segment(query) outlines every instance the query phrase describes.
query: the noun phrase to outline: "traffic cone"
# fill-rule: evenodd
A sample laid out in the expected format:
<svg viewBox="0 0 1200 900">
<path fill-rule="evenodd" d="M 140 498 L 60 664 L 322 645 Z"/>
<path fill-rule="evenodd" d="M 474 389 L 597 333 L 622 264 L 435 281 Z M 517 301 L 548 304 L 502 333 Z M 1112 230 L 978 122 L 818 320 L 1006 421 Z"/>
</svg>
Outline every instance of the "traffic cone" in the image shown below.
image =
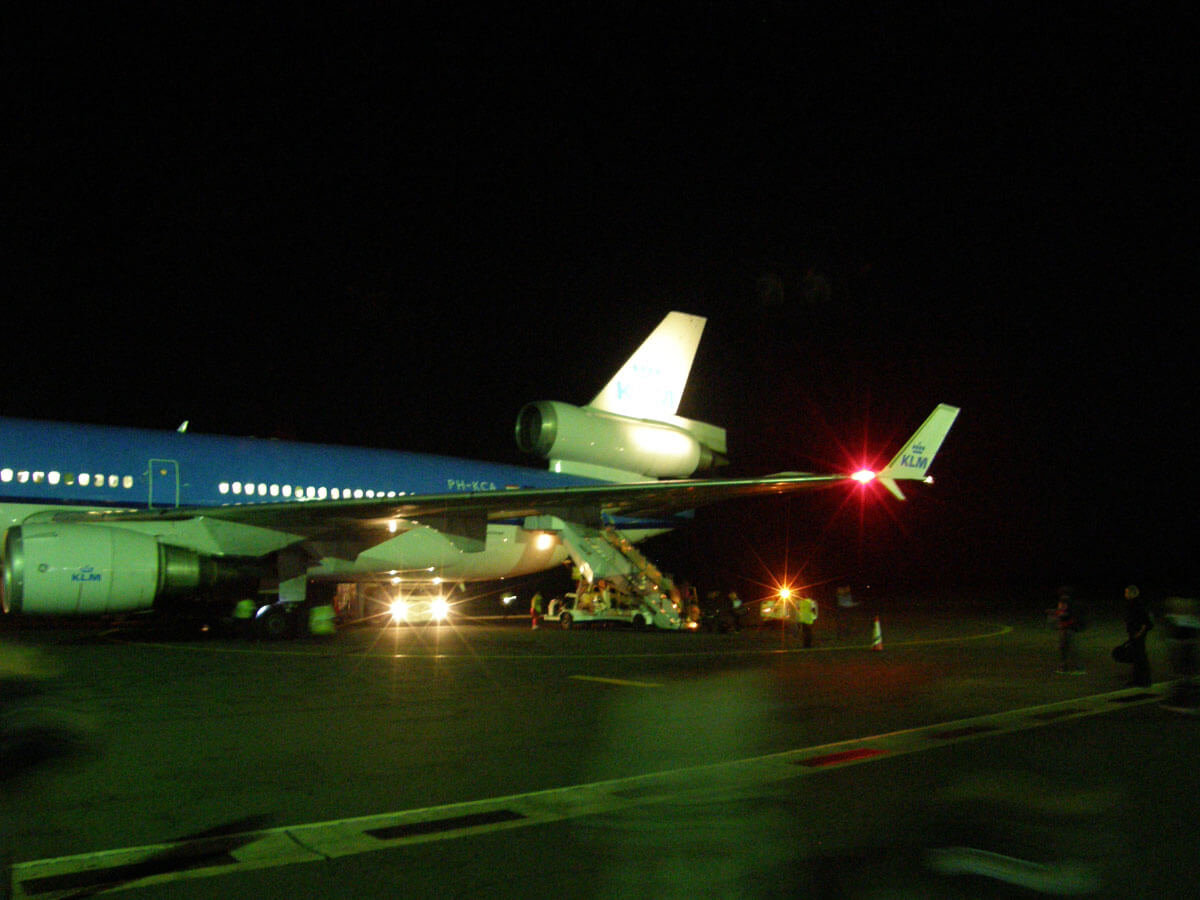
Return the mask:
<svg viewBox="0 0 1200 900">
<path fill-rule="evenodd" d="M 874 620 L 873 633 L 871 649 L 874 651 L 882 651 L 883 647 L 881 629 L 879 618 L 877 615 Z"/>
</svg>

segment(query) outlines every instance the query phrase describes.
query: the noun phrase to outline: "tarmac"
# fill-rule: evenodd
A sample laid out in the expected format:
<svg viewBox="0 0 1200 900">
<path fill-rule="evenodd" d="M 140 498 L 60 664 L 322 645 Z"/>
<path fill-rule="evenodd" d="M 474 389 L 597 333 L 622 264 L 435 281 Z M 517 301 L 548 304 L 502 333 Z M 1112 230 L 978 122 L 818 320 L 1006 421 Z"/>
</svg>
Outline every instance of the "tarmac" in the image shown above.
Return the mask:
<svg viewBox="0 0 1200 900">
<path fill-rule="evenodd" d="M 842 634 L 820 621 L 813 649 L 777 626 L 727 635 L 542 628 L 515 621 L 416 628 L 346 629 L 331 641 L 251 643 L 216 635 L 169 635 L 144 627 L 46 626 L 0 633 L 14 675 L 6 679 L 6 722 L 42 724 L 43 761 L 21 758 L 6 744 L 5 801 L 13 897 L 56 898 L 116 891 L 131 897 L 391 897 L 395 896 L 762 897 L 1192 896 L 1199 720 L 1164 709 L 1166 646 L 1150 641 L 1154 687 L 1125 688 L 1128 671 L 1107 657 L 1122 637 L 1119 622 L 1101 617 L 1079 639 L 1086 675 L 1056 675 L 1056 637 L 1038 610 L 964 602 L 883 604 L 857 612 Z M 882 619 L 882 650 L 870 648 L 875 613 Z"/>
</svg>

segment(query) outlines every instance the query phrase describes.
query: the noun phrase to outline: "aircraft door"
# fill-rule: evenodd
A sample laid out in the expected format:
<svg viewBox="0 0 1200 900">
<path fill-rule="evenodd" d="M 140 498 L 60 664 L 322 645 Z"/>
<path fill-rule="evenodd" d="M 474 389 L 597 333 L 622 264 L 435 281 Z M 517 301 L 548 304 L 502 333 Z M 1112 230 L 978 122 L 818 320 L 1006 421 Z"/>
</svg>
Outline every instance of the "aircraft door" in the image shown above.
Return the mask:
<svg viewBox="0 0 1200 900">
<path fill-rule="evenodd" d="M 152 508 L 166 508 L 179 506 L 179 467 L 177 461 L 162 459 L 152 459 L 148 461 L 149 483 L 148 505 Z"/>
</svg>

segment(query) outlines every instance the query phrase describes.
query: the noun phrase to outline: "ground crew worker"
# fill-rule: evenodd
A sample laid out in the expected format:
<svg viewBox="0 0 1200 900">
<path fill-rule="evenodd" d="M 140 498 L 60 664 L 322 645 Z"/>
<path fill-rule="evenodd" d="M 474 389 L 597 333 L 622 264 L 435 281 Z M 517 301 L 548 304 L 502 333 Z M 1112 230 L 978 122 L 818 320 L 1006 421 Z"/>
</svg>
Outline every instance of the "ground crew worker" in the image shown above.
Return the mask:
<svg viewBox="0 0 1200 900">
<path fill-rule="evenodd" d="M 336 634 L 335 614 L 333 606 L 329 604 L 322 604 L 311 607 L 309 611 L 308 628 L 310 635 L 318 637 L 328 637 Z"/>
<path fill-rule="evenodd" d="M 1075 633 L 1083 629 L 1084 624 L 1081 609 L 1078 601 L 1074 596 L 1071 588 L 1064 586 L 1059 588 L 1057 606 L 1048 612 L 1050 617 L 1055 624 L 1058 632 L 1060 663 L 1059 674 L 1081 675 L 1086 673 L 1080 665 L 1078 651 L 1075 645 Z"/>
<path fill-rule="evenodd" d="M 849 585 L 841 585 L 836 588 L 835 594 L 836 598 L 835 617 L 836 628 L 839 639 L 846 637 L 850 629 L 851 609 L 858 605 L 854 598 Z"/>
<path fill-rule="evenodd" d="M 802 597 L 798 602 L 799 620 L 803 638 L 803 646 L 807 648 L 812 646 L 813 640 L 813 627 L 818 615 L 818 605 L 812 597 Z"/>
<path fill-rule="evenodd" d="M 531 617 L 531 628 L 535 630 L 539 628 L 539 623 L 543 610 L 543 598 L 539 590 L 531 599 L 530 613 Z"/>
<path fill-rule="evenodd" d="M 256 609 L 254 602 L 250 599 L 245 598 L 238 601 L 233 611 L 234 627 L 238 635 L 242 637 L 249 637 L 252 631 L 253 620 Z"/>
<path fill-rule="evenodd" d="M 736 591 L 729 592 L 729 598 L 733 620 L 733 631 L 740 631 L 746 610 Z"/>
<path fill-rule="evenodd" d="M 1137 586 L 1129 584 L 1124 591 L 1124 596 L 1127 603 L 1125 622 L 1133 669 L 1132 675 L 1128 686 L 1150 687 L 1151 683 L 1150 667 L 1146 649 L 1146 637 L 1153 624 L 1150 614 Z"/>
</svg>

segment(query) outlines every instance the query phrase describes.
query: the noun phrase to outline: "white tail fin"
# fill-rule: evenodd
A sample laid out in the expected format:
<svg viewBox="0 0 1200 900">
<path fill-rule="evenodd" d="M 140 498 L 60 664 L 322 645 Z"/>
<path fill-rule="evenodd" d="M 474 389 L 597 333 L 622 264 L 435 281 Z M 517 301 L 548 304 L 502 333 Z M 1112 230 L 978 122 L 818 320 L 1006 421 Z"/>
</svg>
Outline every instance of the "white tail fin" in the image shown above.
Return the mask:
<svg viewBox="0 0 1200 900">
<path fill-rule="evenodd" d="M 903 500 L 904 496 L 896 482 L 900 480 L 925 480 L 934 457 L 959 413 L 959 408 L 945 404 L 940 404 L 884 469 L 877 474 L 878 480 L 899 499 Z"/>
<path fill-rule="evenodd" d="M 595 409 L 635 418 L 663 421 L 669 421 L 676 413 L 706 321 L 703 317 L 671 311 L 588 406 Z"/>
</svg>

